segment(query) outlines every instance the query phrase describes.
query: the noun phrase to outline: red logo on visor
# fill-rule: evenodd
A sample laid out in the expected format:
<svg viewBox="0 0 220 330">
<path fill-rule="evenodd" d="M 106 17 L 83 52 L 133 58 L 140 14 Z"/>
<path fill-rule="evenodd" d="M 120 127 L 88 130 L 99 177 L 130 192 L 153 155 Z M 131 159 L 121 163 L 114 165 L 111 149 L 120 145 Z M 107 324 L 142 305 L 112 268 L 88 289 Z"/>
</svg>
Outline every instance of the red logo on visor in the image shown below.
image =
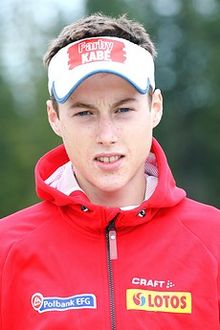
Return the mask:
<svg viewBox="0 0 220 330">
<path fill-rule="evenodd" d="M 110 61 L 123 63 L 126 59 L 126 54 L 123 42 L 117 40 L 104 38 L 91 38 L 93 39 L 88 39 L 77 43 L 71 46 L 68 50 L 69 60 L 68 62 L 70 70 L 75 68 L 76 66 L 88 63 L 100 61 Z"/>
</svg>

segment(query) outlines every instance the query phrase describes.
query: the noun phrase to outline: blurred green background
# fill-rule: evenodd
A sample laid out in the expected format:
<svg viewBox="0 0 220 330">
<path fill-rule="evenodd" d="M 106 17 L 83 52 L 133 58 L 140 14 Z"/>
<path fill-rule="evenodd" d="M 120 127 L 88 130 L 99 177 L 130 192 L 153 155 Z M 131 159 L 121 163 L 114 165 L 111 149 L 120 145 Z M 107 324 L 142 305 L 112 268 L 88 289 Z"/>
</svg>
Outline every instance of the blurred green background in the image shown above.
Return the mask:
<svg viewBox="0 0 220 330">
<path fill-rule="evenodd" d="M 34 189 L 34 166 L 39 157 L 47 151 L 61 142 L 52 132 L 47 121 L 45 103 L 48 97 L 46 73 L 41 59 L 47 48 L 48 42 L 57 35 L 61 28 L 80 17 L 97 11 L 114 16 L 126 13 L 129 18 L 139 20 L 146 27 L 157 47 L 156 74 L 157 87 L 162 90 L 164 97 L 164 117 L 155 134 L 165 150 L 178 185 L 186 189 L 189 197 L 219 207 L 220 154 L 220 3 L 216 0 L 113 0 L 109 1 L 97 0 L 74 0 L 70 1 L 60 0 L 2 0 L 0 12 L 0 43 L 0 133 L 0 217 L 4 216 L 38 201 Z"/>
</svg>

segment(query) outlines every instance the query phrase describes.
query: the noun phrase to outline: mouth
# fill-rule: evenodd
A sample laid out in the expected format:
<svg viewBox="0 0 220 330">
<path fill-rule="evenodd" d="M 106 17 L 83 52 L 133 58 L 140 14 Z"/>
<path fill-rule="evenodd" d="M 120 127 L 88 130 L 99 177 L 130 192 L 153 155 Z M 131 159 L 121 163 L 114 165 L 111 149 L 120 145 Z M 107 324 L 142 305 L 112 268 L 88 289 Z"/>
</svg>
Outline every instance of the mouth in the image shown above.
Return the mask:
<svg viewBox="0 0 220 330">
<path fill-rule="evenodd" d="M 95 157 L 95 160 L 102 163 L 107 164 L 115 163 L 116 162 L 125 156 L 121 155 L 103 155 L 105 156 L 101 156 Z"/>
</svg>

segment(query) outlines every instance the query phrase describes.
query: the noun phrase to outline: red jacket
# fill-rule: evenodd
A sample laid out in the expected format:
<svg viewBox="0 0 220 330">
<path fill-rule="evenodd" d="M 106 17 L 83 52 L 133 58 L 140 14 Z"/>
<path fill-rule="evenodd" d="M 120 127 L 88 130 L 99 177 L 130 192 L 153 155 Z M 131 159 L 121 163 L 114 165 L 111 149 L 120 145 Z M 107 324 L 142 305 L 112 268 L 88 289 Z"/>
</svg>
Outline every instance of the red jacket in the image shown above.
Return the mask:
<svg viewBox="0 0 220 330">
<path fill-rule="evenodd" d="M 58 147 L 41 158 L 36 167 L 36 179 L 38 195 L 45 201 L 7 217 L 0 222 L 0 275 L 1 279 L 0 300 L 0 330 L 41 330 L 104 329 L 137 330 L 144 329 L 155 330 L 160 329 L 171 330 L 182 329 L 215 330 L 220 329 L 219 320 L 219 298 L 220 286 L 219 275 L 220 253 L 220 220 L 219 211 L 215 208 L 200 204 L 185 197 L 185 192 L 176 186 L 163 151 L 154 139 L 152 149 L 155 154 L 159 173 L 157 188 L 149 200 L 145 201 L 138 207 L 129 211 L 123 211 L 117 208 L 107 208 L 91 204 L 82 191 L 76 191 L 68 196 L 49 186 L 44 182 L 56 169 L 69 160 L 63 146 Z"/>
</svg>

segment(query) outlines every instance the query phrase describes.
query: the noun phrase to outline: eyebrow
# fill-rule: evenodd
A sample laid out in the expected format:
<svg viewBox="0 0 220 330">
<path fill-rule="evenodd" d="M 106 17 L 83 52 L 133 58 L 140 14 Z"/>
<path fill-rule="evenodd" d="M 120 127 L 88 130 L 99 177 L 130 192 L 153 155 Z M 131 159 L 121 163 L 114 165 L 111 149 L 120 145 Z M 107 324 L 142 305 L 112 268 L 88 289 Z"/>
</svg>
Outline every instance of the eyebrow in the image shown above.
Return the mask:
<svg viewBox="0 0 220 330">
<path fill-rule="evenodd" d="M 76 102 L 72 104 L 71 104 L 70 108 L 72 109 L 77 108 L 92 109 L 93 109 L 96 107 L 91 104 L 80 102 Z"/>
<path fill-rule="evenodd" d="M 73 103 L 70 107 L 72 109 L 76 108 L 91 109 L 97 109 L 97 107 L 93 105 L 88 103 L 80 102 L 76 101 L 78 102 Z M 136 99 L 131 97 L 127 98 L 126 98 L 116 102 L 112 104 L 112 107 L 115 108 L 120 106 L 124 104 L 125 103 L 129 102 L 136 101 Z"/>
<path fill-rule="evenodd" d="M 124 103 L 133 102 L 131 101 L 136 101 L 136 98 L 128 97 L 130 98 L 126 98 L 114 103 L 113 102 L 113 107 L 115 107 L 115 108 L 124 104 Z"/>
</svg>

